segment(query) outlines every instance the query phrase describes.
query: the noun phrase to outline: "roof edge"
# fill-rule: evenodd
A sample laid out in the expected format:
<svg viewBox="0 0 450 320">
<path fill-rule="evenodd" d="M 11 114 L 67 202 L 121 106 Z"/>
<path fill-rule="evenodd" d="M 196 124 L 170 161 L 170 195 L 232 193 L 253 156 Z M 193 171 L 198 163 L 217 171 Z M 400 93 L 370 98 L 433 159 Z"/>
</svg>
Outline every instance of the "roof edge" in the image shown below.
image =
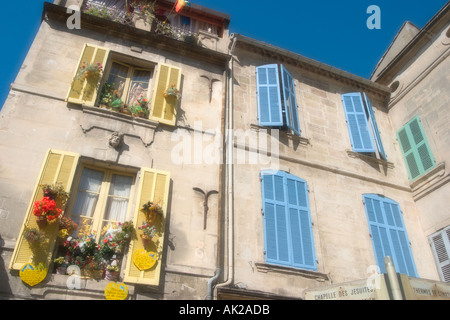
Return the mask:
<svg viewBox="0 0 450 320">
<path fill-rule="evenodd" d="M 231 41 L 235 40 L 246 44 L 273 52 L 282 56 L 288 57 L 301 63 L 305 64 L 322 71 L 334 75 L 335 78 L 341 78 L 356 82 L 364 86 L 369 87 L 373 90 L 379 92 L 383 95 L 387 95 L 391 93 L 391 89 L 384 85 L 379 84 L 371 80 L 361 77 L 340 69 L 320 62 L 285 49 L 280 48 L 252 38 L 240 34 L 234 33 L 230 35 Z"/>
</svg>

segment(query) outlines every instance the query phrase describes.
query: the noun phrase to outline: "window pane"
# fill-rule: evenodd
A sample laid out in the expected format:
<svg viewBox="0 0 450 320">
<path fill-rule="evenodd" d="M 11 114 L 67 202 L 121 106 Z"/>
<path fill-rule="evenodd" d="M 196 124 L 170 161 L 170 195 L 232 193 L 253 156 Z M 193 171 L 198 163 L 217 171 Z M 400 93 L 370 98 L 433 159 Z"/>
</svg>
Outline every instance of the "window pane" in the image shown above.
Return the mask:
<svg viewBox="0 0 450 320">
<path fill-rule="evenodd" d="M 130 84 L 130 88 L 129 95 L 127 101 L 127 105 L 136 105 L 138 100 L 141 96 L 146 97 L 148 92 L 150 76 L 151 76 L 151 71 L 147 70 L 135 70 Z"/>
<path fill-rule="evenodd" d="M 119 94 L 119 97 L 122 97 L 124 90 L 129 68 L 126 66 L 113 62 L 111 68 L 110 73 L 108 79 L 108 83 L 113 84 L 114 84 L 114 88 L 118 90 Z"/>
<path fill-rule="evenodd" d="M 132 177 L 129 176 L 113 175 L 108 198 L 108 202 L 107 207 L 104 218 L 105 221 L 125 222 L 126 216 L 131 188 L 132 182 Z"/>
<path fill-rule="evenodd" d="M 104 175 L 103 171 L 98 171 L 87 168 L 84 168 L 81 177 L 74 206 L 72 212 L 71 217 L 79 226 L 78 234 L 89 234 L 92 228 L 93 218 L 96 207 Z"/>
</svg>

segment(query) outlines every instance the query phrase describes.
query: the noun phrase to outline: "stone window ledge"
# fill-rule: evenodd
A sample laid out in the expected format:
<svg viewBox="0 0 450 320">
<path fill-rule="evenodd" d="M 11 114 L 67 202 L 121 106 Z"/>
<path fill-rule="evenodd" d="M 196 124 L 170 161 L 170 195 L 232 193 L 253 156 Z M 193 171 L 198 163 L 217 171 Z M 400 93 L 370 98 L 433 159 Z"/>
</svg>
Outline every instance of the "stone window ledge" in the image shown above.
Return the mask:
<svg viewBox="0 0 450 320">
<path fill-rule="evenodd" d="M 310 144 L 310 139 L 290 133 L 280 129 L 278 129 L 280 136 L 284 136 L 291 140 L 295 143 L 298 144 L 305 145 L 305 146 Z M 255 124 L 251 123 L 253 124 L 250 124 L 250 129 L 255 131 L 258 132 L 261 130 L 265 130 L 270 134 L 272 129 L 274 128 L 266 127 Z"/>
<path fill-rule="evenodd" d="M 88 114 L 100 116 L 109 118 L 113 118 L 125 122 L 135 125 L 139 125 L 151 129 L 155 129 L 158 125 L 160 123 L 152 120 L 136 117 L 127 114 L 121 113 L 103 108 L 98 107 L 94 107 L 82 105 L 82 109 L 83 113 Z"/>
<path fill-rule="evenodd" d="M 80 277 L 79 281 L 80 285 L 79 289 L 77 288 L 73 289 L 69 289 L 68 284 L 75 283 L 69 278 L 72 276 L 66 275 L 51 274 L 42 283 L 31 288 L 30 293 L 34 298 L 51 299 L 97 299 L 105 299 L 104 292 L 106 286 L 112 281 L 104 280 L 97 280 Z M 127 284 L 128 290 L 128 299 L 134 295 L 135 286 L 133 285 Z"/>
<path fill-rule="evenodd" d="M 445 167 L 445 163 L 443 162 L 437 165 L 432 169 L 417 179 L 411 182 L 410 186 L 412 190 L 414 200 L 416 201 L 424 197 L 433 191 L 437 189 L 446 183 L 450 182 L 450 174 L 446 172 Z"/>
<path fill-rule="evenodd" d="M 388 160 L 379 159 L 375 157 L 361 153 L 352 151 L 353 150 L 346 150 L 347 153 L 349 157 L 362 159 L 362 160 L 370 162 L 384 166 L 390 169 L 394 169 L 394 163 L 387 161 Z"/>
<path fill-rule="evenodd" d="M 321 282 L 330 281 L 329 276 L 326 274 L 320 272 L 303 269 L 299 269 L 291 267 L 282 266 L 264 263 L 260 263 L 256 262 L 255 264 L 257 272 L 266 273 L 272 272 L 293 275 L 300 276 L 306 278 L 313 279 Z"/>
</svg>

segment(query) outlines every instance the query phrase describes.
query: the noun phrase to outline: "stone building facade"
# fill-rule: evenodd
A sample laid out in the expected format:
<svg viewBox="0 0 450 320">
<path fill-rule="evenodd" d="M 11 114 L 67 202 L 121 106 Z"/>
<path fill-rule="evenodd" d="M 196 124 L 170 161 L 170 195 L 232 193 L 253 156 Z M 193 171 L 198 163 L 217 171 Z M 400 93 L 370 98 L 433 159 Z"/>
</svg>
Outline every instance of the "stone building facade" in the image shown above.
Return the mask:
<svg viewBox="0 0 450 320">
<path fill-rule="evenodd" d="M 36 226 L 32 205 L 43 196 L 40 184 L 61 182 L 70 196 L 64 213 L 89 231 L 95 231 L 94 240 L 101 244 L 108 235 L 117 233 L 118 222 L 132 221 L 136 228 L 147 219 L 140 209 L 149 201 L 160 205 L 163 223 L 155 243 L 145 248 L 138 230 L 118 261 L 120 268 L 119 280 L 128 286 L 128 299 L 303 299 L 308 289 L 369 278 L 377 268 L 384 274 L 384 256 L 392 256 L 398 272 L 412 277 L 446 282 L 446 263 L 437 256 L 450 250 L 448 226 L 450 217 L 446 197 L 448 174 L 445 167 L 448 150 L 448 38 L 448 4 L 421 31 L 406 23 L 369 80 L 239 34 L 229 35 L 230 16 L 193 4 L 177 15 L 173 11 L 174 1 L 160 1 L 152 19 L 136 8 L 128 14 L 121 1 L 57 1 L 45 4 L 42 24 L 0 114 L 1 159 L 0 194 L 1 244 L 0 296 L 7 298 L 103 299 L 109 279 L 99 279 L 83 273 L 75 290 L 72 275 L 56 274 L 54 260 L 60 253 L 62 243 L 53 224 L 44 227 L 46 239 L 41 260 L 48 269 L 47 277 L 36 286 L 27 286 L 19 276 L 20 269 L 38 256 L 23 237 L 26 226 Z M 401 129 L 418 115 L 427 150 L 434 162 L 413 176 Z M 140 270 L 133 257 L 143 249 L 158 254 L 151 268 Z M 90 78 L 76 77 L 85 62 L 102 64 L 102 71 Z M 123 102 L 131 109 L 141 97 L 148 99 L 148 115 L 127 114 Z M 81 7 L 81 29 L 69 29 L 67 22 L 72 16 L 71 6 Z M 114 105 L 105 103 L 106 83 L 114 83 L 116 97 Z M 174 96 L 164 96 L 172 87 L 180 92 Z"/>
</svg>

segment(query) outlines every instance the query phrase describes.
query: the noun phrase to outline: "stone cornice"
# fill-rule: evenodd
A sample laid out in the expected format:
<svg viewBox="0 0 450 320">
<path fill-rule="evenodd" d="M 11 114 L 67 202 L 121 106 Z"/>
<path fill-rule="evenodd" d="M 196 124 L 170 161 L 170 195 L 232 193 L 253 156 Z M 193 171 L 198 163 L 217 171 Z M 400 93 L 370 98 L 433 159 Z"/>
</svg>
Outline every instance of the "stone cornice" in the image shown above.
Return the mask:
<svg viewBox="0 0 450 320">
<path fill-rule="evenodd" d="M 230 58 L 229 55 L 194 44 L 184 42 L 159 34 L 153 32 L 140 29 L 120 23 L 104 19 L 81 12 L 81 29 L 86 29 L 99 32 L 103 34 L 109 35 L 124 39 L 146 46 L 154 47 L 160 50 L 177 54 L 181 56 L 190 58 L 215 65 L 221 66 L 225 68 Z M 66 7 L 44 2 L 44 12 L 43 17 L 66 24 L 67 19 L 71 16 Z M 67 32 L 77 33 L 76 29 L 73 30 L 67 29 Z"/>
<path fill-rule="evenodd" d="M 335 80 L 344 83 L 367 93 L 370 93 L 379 97 L 384 101 L 387 101 L 391 91 L 388 87 L 339 69 L 319 62 L 281 48 L 238 34 L 232 34 L 232 40 L 236 41 L 236 48 L 253 52 L 265 57 L 268 57 L 281 63 L 289 64 L 299 68 L 319 75 L 331 80 Z"/>
</svg>

